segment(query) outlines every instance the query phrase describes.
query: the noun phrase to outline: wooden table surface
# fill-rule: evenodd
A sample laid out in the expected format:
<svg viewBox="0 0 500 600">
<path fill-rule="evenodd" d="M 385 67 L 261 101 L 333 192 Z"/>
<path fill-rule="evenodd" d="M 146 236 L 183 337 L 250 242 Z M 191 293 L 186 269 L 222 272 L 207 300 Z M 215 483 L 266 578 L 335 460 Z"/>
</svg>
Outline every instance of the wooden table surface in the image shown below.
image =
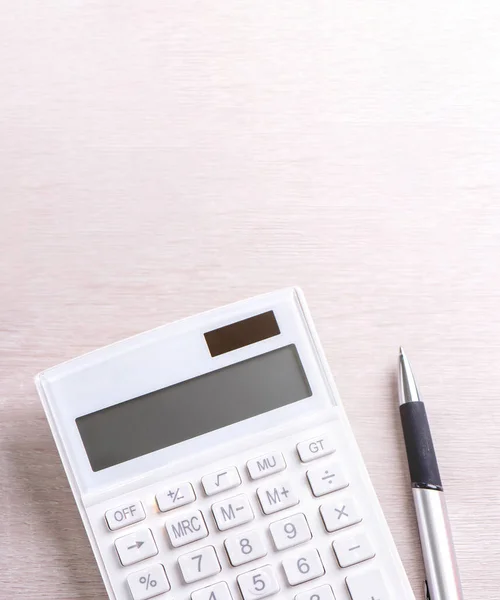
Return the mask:
<svg viewBox="0 0 500 600">
<path fill-rule="evenodd" d="M 427 404 L 446 488 L 466 599 L 498 600 L 500 585 L 500 122 L 500 4 L 496 2 L 308 2 L 124 0 L 63 0 L 3 2 L 0 8 L 0 599 L 100 600 L 105 592 L 32 382 L 36 372 L 86 351 L 183 316 L 294 283 L 303 287 L 339 388 L 416 595 L 422 598 L 422 567 L 398 417 L 395 379 L 398 345 L 403 344 L 412 361 Z"/>
</svg>

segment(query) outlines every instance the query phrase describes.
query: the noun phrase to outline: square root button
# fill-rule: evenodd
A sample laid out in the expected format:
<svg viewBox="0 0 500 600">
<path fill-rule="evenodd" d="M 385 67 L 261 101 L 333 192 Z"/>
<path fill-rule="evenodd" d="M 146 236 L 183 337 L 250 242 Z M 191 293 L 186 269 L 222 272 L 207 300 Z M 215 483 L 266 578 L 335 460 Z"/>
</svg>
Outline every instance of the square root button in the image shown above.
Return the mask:
<svg viewBox="0 0 500 600">
<path fill-rule="evenodd" d="M 241 479 L 238 471 L 236 467 L 229 467 L 202 477 L 202 484 L 206 495 L 210 496 L 238 486 L 241 484 Z"/>
</svg>

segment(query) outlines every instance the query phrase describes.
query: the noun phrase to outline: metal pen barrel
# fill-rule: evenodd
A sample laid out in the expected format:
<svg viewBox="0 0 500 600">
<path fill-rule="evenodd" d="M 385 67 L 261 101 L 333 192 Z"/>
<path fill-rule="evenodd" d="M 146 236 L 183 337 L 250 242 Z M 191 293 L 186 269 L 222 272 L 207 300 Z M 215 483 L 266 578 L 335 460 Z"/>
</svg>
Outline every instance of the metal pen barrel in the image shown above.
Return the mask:
<svg viewBox="0 0 500 600">
<path fill-rule="evenodd" d="M 463 595 L 455 552 L 448 516 L 444 492 L 436 490 L 415 487 L 412 489 L 427 581 L 429 600 L 463 600 Z"/>
<path fill-rule="evenodd" d="M 443 488 L 424 403 L 420 400 L 419 392 L 408 359 L 401 348 L 399 367 L 399 382 L 400 412 L 405 442 L 419 533 L 427 581 L 426 594 L 428 600 L 464 600 Z"/>
</svg>

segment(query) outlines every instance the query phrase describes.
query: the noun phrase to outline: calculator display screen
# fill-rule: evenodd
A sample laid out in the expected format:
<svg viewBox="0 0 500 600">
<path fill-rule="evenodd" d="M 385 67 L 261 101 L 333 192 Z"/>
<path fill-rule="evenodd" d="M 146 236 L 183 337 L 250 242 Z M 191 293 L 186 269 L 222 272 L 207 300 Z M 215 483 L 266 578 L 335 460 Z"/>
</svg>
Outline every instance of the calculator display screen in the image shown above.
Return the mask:
<svg viewBox="0 0 500 600">
<path fill-rule="evenodd" d="M 93 471 L 98 471 L 255 416 L 309 397 L 312 393 L 295 345 L 289 345 L 266 353 L 86 415 L 75 419 Z"/>
</svg>

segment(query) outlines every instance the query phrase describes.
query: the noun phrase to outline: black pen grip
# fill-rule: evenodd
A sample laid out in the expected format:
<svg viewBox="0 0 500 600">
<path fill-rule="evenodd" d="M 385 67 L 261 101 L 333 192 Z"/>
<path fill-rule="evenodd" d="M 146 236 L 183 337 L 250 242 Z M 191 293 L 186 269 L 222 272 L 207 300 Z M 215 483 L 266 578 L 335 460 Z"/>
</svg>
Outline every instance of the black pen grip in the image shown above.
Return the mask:
<svg viewBox="0 0 500 600">
<path fill-rule="evenodd" d="M 436 489 L 441 490 L 443 489 L 424 403 L 419 401 L 405 403 L 399 406 L 403 431 L 412 485 L 414 487 Z"/>
</svg>

